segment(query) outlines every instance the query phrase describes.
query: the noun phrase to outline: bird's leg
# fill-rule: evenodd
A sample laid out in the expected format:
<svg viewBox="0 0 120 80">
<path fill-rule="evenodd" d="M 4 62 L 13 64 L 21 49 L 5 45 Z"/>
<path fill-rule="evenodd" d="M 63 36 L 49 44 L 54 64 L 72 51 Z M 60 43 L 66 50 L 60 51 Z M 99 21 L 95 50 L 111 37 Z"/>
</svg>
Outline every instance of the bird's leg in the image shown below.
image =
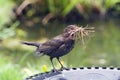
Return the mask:
<svg viewBox="0 0 120 80">
<path fill-rule="evenodd" d="M 53 71 L 56 72 L 58 70 L 56 70 L 52 60 L 54 59 L 51 57 L 50 56 L 50 60 L 51 62 L 53 67 Z"/>
<path fill-rule="evenodd" d="M 59 58 L 59 56 L 57 59 L 61 66 L 61 70 L 66 69 L 68 69 L 64 67 Z"/>
<path fill-rule="evenodd" d="M 61 66 L 62 69 L 63 67 L 63 66 L 60 60 L 59 59 L 58 57 L 57 59 Z"/>
</svg>

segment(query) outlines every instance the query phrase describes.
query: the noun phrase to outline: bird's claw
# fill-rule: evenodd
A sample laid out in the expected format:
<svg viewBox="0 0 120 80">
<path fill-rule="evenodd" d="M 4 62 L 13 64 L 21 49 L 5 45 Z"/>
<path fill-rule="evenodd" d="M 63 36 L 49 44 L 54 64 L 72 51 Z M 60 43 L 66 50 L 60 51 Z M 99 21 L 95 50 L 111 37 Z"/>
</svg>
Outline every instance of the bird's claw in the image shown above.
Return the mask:
<svg viewBox="0 0 120 80">
<path fill-rule="evenodd" d="M 50 70 L 53 72 L 58 72 L 60 70 L 54 69 Z"/>
<path fill-rule="evenodd" d="M 69 68 L 63 67 L 61 67 L 60 70 L 69 70 Z"/>
</svg>

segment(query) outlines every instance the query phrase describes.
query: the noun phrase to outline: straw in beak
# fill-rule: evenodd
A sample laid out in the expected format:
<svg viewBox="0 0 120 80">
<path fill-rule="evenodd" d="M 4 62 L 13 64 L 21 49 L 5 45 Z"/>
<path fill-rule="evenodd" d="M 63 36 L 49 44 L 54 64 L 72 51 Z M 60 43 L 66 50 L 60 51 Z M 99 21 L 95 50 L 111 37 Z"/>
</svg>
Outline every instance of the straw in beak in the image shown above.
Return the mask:
<svg viewBox="0 0 120 80">
<path fill-rule="evenodd" d="M 89 33 L 95 32 L 94 29 L 94 27 L 90 27 L 86 26 L 86 27 L 81 26 L 81 27 L 76 26 L 76 28 L 70 31 L 70 36 L 71 38 L 76 40 L 77 39 L 81 39 L 82 41 L 83 46 L 84 44 L 84 38 L 89 35 Z"/>
</svg>

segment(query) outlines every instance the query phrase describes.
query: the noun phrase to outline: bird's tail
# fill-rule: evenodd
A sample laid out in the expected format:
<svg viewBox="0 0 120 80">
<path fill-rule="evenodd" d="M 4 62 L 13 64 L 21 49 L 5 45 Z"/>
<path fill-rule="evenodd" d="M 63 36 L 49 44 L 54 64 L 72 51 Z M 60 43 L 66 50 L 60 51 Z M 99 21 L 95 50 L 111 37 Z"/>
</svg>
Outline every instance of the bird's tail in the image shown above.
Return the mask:
<svg viewBox="0 0 120 80">
<path fill-rule="evenodd" d="M 20 42 L 23 44 L 34 46 L 39 47 L 41 44 L 40 43 L 32 42 Z"/>
</svg>

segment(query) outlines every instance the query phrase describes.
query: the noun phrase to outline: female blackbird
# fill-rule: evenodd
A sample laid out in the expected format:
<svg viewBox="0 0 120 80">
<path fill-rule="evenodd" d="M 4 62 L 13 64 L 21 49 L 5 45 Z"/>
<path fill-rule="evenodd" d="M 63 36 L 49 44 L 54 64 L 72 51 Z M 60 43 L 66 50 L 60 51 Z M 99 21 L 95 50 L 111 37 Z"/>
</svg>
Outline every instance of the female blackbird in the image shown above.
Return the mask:
<svg viewBox="0 0 120 80">
<path fill-rule="evenodd" d="M 77 25 L 70 25 L 68 26 L 64 29 L 63 33 L 57 36 L 52 39 L 47 41 L 48 42 L 43 43 L 31 42 L 21 42 L 24 44 L 28 45 L 35 46 L 37 47 L 36 52 L 37 55 L 48 55 L 50 58 L 53 68 L 55 69 L 55 68 L 52 61 L 53 58 L 57 58 L 57 59 L 61 66 L 61 70 L 62 69 L 64 68 L 62 64 L 59 59 L 59 57 L 60 57 L 67 54 L 68 53 L 74 48 L 75 38 L 74 36 L 76 36 L 73 34 L 80 33 L 82 34 L 83 33 L 83 36 L 87 35 L 88 32 L 82 32 L 84 31 L 84 28 L 76 26 Z M 88 30 L 89 30 L 89 28 L 85 28 Z"/>
</svg>

